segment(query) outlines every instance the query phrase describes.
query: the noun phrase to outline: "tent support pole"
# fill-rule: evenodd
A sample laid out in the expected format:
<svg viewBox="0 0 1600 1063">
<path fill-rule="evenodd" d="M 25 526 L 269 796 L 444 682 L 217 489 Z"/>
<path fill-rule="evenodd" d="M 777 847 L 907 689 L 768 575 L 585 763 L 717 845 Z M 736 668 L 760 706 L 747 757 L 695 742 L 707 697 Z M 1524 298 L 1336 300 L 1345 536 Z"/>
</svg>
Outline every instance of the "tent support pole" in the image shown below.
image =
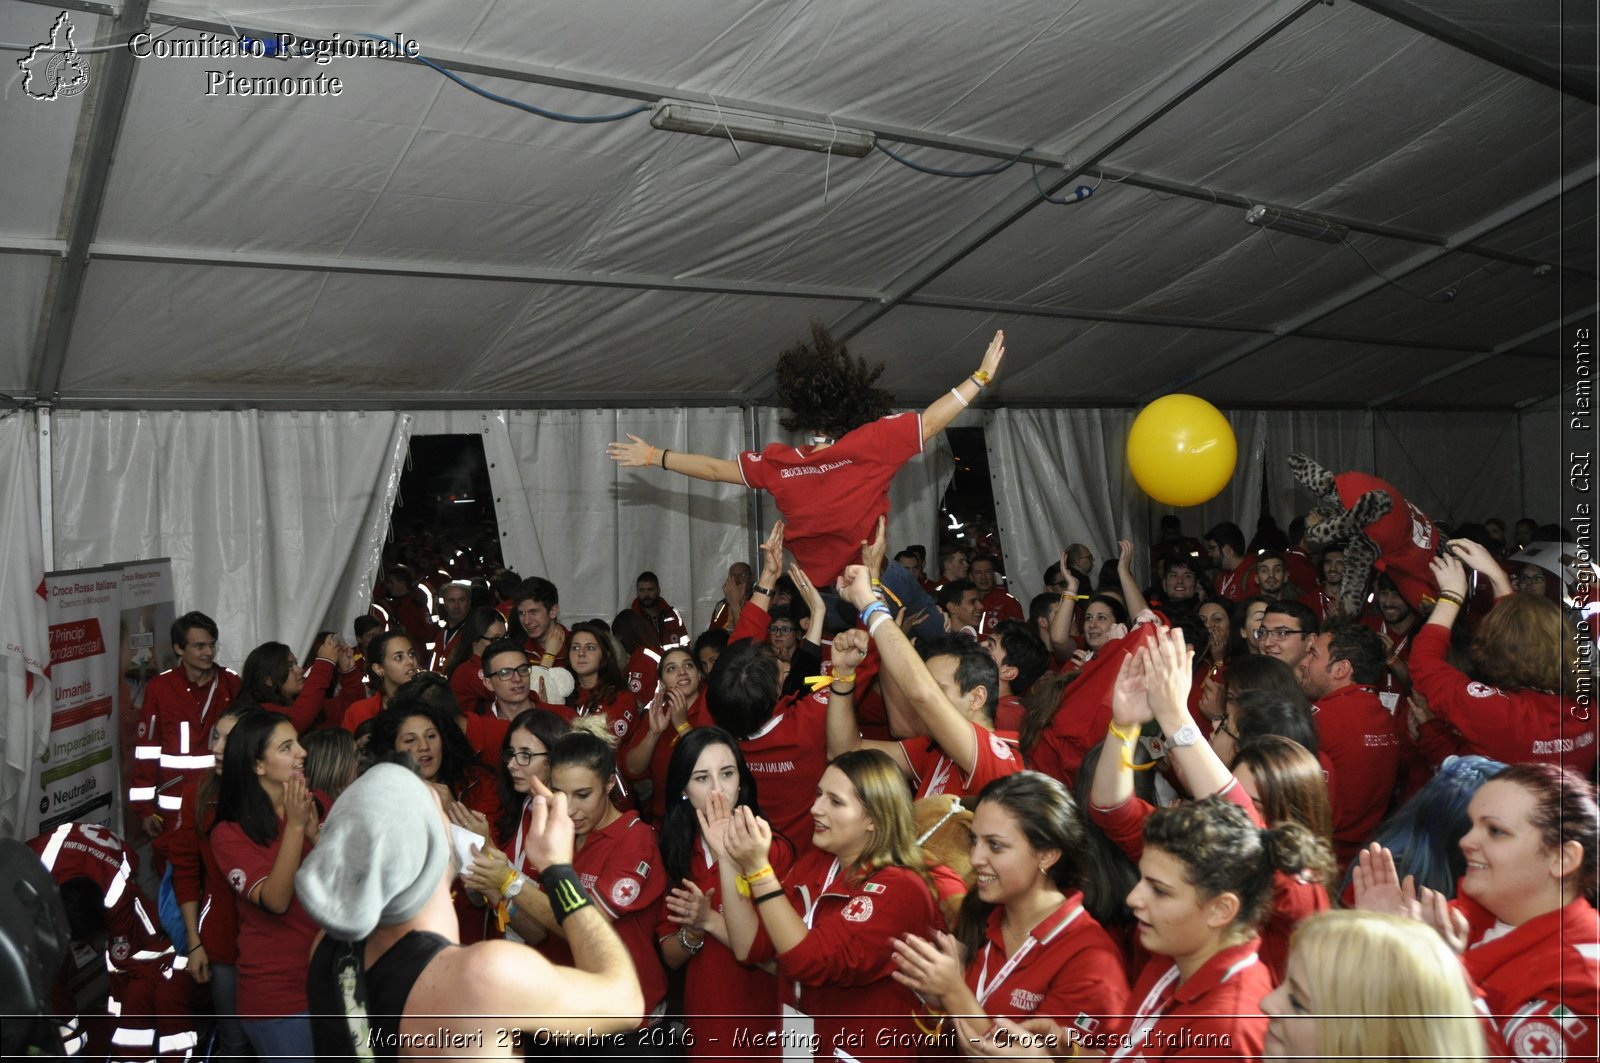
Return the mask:
<svg viewBox="0 0 1600 1063">
<path fill-rule="evenodd" d="M 52 413 L 49 407 L 41 406 L 35 412 L 37 438 L 39 514 L 42 550 L 45 571 L 53 571 L 56 567 L 53 532 L 54 517 L 53 508 L 53 487 L 52 468 L 53 464 L 52 423 Z"/>
</svg>

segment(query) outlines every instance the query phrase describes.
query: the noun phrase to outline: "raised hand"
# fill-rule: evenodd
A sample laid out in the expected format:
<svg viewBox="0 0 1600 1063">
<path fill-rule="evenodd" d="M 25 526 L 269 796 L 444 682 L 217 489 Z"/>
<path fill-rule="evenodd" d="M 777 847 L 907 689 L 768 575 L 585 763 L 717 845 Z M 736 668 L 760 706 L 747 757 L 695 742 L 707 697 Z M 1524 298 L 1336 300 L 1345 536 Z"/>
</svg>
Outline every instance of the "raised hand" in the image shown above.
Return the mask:
<svg viewBox="0 0 1600 1063">
<path fill-rule="evenodd" d="M 783 564 L 785 523 L 781 520 L 775 522 L 769 534 L 760 547 L 762 566 L 758 582 L 760 586 L 771 588 L 783 571 Z"/>
<path fill-rule="evenodd" d="M 1440 892 L 1423 887 L 1419 901 L 1419 917 L 1436 931 L 1456 955 L 1463 955 L 1470 939 L 1470 924 L 1465 914 L 1451 906 L 1448 898 Z"/>
<path fill-rule="evenodd" d="M 540 871 L 557 864 L 571 864 L 573 856 L 575 832 L 569 813 L 566 794 L 554 793 L 536 777 L 530 777 L 532 792 L 531 819 L 530 826 L 524 837 L 524 852 L 528 861 Z"/>
<path fill-rule="evenodd" d="M 474 853 L 473 861 L 461 871 L 460 876 L 468 888 L 498 903 L 500 886 L 504 884 L 513 870 L 505 853 L 491 845 L 486 844 Z"/>
<path fill-rule="evenodd" d="M 1186 713 L 1188 697 L 1193 683 L 1192 650 L 1185 644 L 1181 630 L 1171 629 L 1157 630 L 1153 646 L 1140 647 L 1137 655 L 1142 661 L 1146 678 L 1146 695 L 1153 714 L 1159 719 L 1170 719 Z"/>
<path fill-rule="evenodd" d="M 1154 718 L 1148 699 L 1148 650 L 1142 648 L 1139 654 L 1130 654 L 1125 657 L 1113 686 L 1112 709 L 1114 722 L 1121 728 L 1138 727 Z"/>
<path fill-rule="evenodd" d="M 639 437 L 628 434 L 629 443 L 613 442 L 607 445 L 607 456 L 624 467 L 643 467 L 648 464 L 652 452 L 655 448 Z"/>
<path fill-rule="evenodd" d="M 867 632 L 858 628 L 851 628 L 836 634 L 832 643 L 832 673 L 837 676 L 850 676 L 855 674 L 862 661 L 867 655 L 870 643 L 870 637 Z"/>
<path fill-rule="evenodd" d="M 714 791 L 708 796 L 705 807 L 696 811 L 702 836 L 719 863 L 730 859 L 726 841 L 732 813 L 732 808 L 726 796 L 719 791 Z"/>
<path fill-rule="evenodd" d="M 658 690 L 657 695 L 646 705 L 646 722 L 649 734 L 653 736 L 659 736 L 665 732 L 671 724 L 671 716 L 672 710 L 665 691 Z"/>
<path fill-rule="evenodd" d="M 744 873 L 748 875 L 770 864 L 769 854 L 772 838 L 770 825 L 764 820 L 756 816 L 748 806 L 740 806 L 732 810 L 724 841 L 728 856 Z"/>
<path fill-rule="evenodd" d="M 795 584 L 798 592 L 807 605 L 810 611 L 810 615 L 816 615 L 825 608 L 822 595 L 798 564 L 790 564 L 789 569 L 789 576 Z"/>
<path fill-rule="evenodd" d="M 1429 567 L 1438 585 L 1441 592 L 1451 592 L 1464 599 L 1467 593 L 1467 581 L 1464 567 L 1461 562 L 1449 554 L 1432 558 Z"/>
<path fill-rule="evenodd" d="M 877 599 L 874 589 L 871 584 L 871 572 L 865 565 L 849 565 L 838 578 L 836 585 L 839 595 L 859 610 L 865 608 Z"/>
<path fill-rule="evenodd" d="M 863 563 L 871 576 L 876 577 L 883 571 L 886 554 L 886 517 L 880 517 L 875 527 L 875 534 L 871 541 L 861 540 Z"/>
<path fill-rule="evenodd" d="M 989 374 L 991 381 L 997 373 L 1005 354 L 1004 337 L 1004 330 L 997 330 L 986 350 L 979 369 Z"/>
<path fill-rule="evenodd" d="M 1421 907 L 1417 897 L 1413 877 L 1408 875 L 1402 883 L 1391 851 L 1374 841 L 1359 854 L 1357 864 L 1352 870 L 1355 907 L 1361 910 L 1379 912 L 1421 919 Z"/>
</svg>

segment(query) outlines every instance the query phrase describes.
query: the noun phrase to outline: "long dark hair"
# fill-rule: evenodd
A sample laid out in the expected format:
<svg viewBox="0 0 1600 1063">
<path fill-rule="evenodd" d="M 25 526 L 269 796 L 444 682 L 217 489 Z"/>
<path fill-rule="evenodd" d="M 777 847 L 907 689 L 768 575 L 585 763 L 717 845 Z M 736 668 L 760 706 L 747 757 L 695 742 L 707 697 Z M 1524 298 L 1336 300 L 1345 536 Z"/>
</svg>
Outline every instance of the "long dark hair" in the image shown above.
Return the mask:
<svg viewBox="0 0 1600 1063">
<path fill-rule="evenodd" d="M 280 642 L 266 642 L 252 650 L 243 664 L 240 678 L 241 686 L 240 699 L 262 707 L 290 705 L 292 700 L 281 689 L 290 674 L 293 656 L 291 648 Z"/>
<path fill-rule="evenodd" d="M 700 829 L 696 812 L 686 797 L 686 788 L 701 755 L 709 746 L 722 745 L 732 750 L 739 775 L 739 785 L 736 805 L 748 806 L 758 816 L 764 817 L 757 801 L 757 783 L 735 738 L 721 727 L 708 726 L 689 730 L 673 749 L 667 772 L 664 793 L 665 812 L 660 827 L 660 842 L 664 866 L 673 882 L 691 876 L 692 852 Z"/>
<path fill-rule="evenodd" d="M 457 668 L 472 658 L 474 645 L 496 623 L 504 624 L 504 619 L 496 609 L 485 607 L 477 607 L 470 611 L 457 636 L 450 654 L 442 670 L 446 678 L 451 677 Z"/>
<path fill-rule="evenodd" d="M 440 763 L 435 779 L 459 796 L 463 788 L 479 770 L 477 757 L 453 715 L 421 701 L 400 697 L 399 692 L 375 718 L 369 744 L 380 755 L 395 751 L 400 729 L 405 720 L 412 717 L 425 717 L 439 734 L 441 748 Z"/>
<path fill-rule="evenodd" d="M 586 691 L 580 682 L 575 683 L 574 689 L 567 699 L 568 706 L 588 705 L 591 710 L 599 710 L 610 704 L 619 693 L 627 689 L 626 677 L 616 654 L 616 645 L 613 641 L 608 630 L 599 622 L 586 620 L 573 624 L 569 630 L 567 645 L 570 653 L 571 639 L 581 633 L 588 634 L 596 639 L 600 652 L 600 657 L 596 675 L 596 685 L 592 692 Z"/>
<path fill-rule="evenodd" d="M 511 737 L 514 732 L 525 729 L 545 746 L 547 753 L 561 737 L 571 731 L 566 720 L 556 713 L 546 709 L 532 708 L 519 713 L 511 722 L 505 733 L 501 750 L 501 769 L 496 775 L 501 797 L 501 816 L 495 826 L 499 838 L 509 840 L 515 831 L 522 815 L 525 795 L 517 792 L 511 784 L 507 763 L 507 755 L 511 749 Z"/>
<path fill-rule="evenodd" d="M 995 779 L 985 786 L 978 796 L 977 807 L 994 802 L 1014 819 L 1019 831 L 1035 851 L 1057 850 L 1060 855 L 1048 872 L 1053 885 L 1064 894 L 1077 890 L 1085 877 L 1081 859 L 1088 846 L 1087 834 L 1071 793 L 1060 781 L 1035 771 L 1025 771 Z M 977 889 L 967 892 L 962 904 L 957 933 L 969 958 L 983 943 L 990 914 L 996 906 L 981 899 Z"/>
<path fill-rule="evenodd" d="M 214 771 L 205 773 L 197 787 L 196 816 L 198 827 L 206 817 L 206 812 L 209 806 L 214 806 L 218 799 L 220 786 L 220 775 Z M 236 702 L 218 716 L 213 728 L 223 720 L 241 717 L 250 712 L 259 711 L 254 705 Z M 209 823 L 201 827 L 203 833 L 209 831 Z M 224 770 L 226 766 L 226 745 L 224 755 Z M 233 732 L 229 733 L 230 744 Z"/>
<path fill-rule="evenodd" d="M 1075 785 L 1076 806 L 1085 832 L 1086 850 L 1078 863 L 1083 873 L 1084 908 L 1104 927 L 1128 927 L 1135 921 L 1124 900 L 1141 877 L 1138 868 L 1087 814 L 1088 802 L 1099 758 L 1106 753 L 1106 742 L 1101 742 L 1089 750 L 1080 766 Z M 1154 804 L 1156 797 L 1151 772 L 1135 772 L 1134 779 L 1136 795 Z M 1113 748 L 1110 755 L 1119 755 L 1120 749 Z"/>
<path fill-rule="evenodd" d="M 255 772 L 256 764 L 265 757 L 273 732 L 279 724 L 293 724 L 285 714 L 261 710 L 244 712 L 227 740 L 217 808 L 213 826 L 225 822 L 237 822 L 248 838 L 258 845 L 268 845 L 280 834 L 281 826 L 272 801 Z"/>
</svg>

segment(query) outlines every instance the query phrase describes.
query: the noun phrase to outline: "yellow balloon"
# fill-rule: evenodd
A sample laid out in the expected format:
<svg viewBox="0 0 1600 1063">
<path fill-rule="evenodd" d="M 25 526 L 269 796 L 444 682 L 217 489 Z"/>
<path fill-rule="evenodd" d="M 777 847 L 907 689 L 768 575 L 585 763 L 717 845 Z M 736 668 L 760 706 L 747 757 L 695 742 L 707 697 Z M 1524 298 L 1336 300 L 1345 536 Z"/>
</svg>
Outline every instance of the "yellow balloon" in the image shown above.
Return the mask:
<svg viewBox="0 0 1600 1063">
<path fill-rule="evenodd" d="M 1130 429 L 1126 449 L 1129 468 L 1136 482 L 1153 500 L 1173 506 L 1194 506 L 1212 499 L 1227 485 L 1236 464 L 1237 442 L 1226 417 L 1207 401 L 1188 394 L 1172 394 L 1153 401 L 1139 413 Z"/>
</svg>

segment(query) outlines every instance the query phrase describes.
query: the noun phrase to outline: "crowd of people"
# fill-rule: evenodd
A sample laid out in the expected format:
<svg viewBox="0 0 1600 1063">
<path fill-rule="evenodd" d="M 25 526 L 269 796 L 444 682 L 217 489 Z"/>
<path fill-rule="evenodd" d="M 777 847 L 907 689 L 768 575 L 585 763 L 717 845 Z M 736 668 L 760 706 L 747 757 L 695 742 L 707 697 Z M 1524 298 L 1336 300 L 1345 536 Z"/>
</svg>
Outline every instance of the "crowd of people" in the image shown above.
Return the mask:
<svg viewBox="0 0 1600 1063">
<path fill-rule="evenodd" d="M 675 581 L 644 572 L 615 617 L 562 622 L 556 573 L 442 587 L 436 617 L 416 610 L 408 573 L 389 571 L 353 639 L 319 632 L 305 658 L 276 641 L 253 649 L 237 676 L 215 662 L 218 627 L 198 611 L 179 617 L 170 636 L 179 664 L 148 686 L 128 828 L 146 834 L 180 914 L 162 935 L 129 862 L 136 839 L 70 823 L 33 843 L 71 898 L 75 934 L 107 936 L 117 1012 L 78 1030 L 115 1058 L 249 1055 L 288 1059 L 446 1055 L 621 1055 L 862 1060 L 960 1055 L 1042 1058 L 1594 1058 L 1600 1007 L 1595 724 L 1577 686 L 1580 641 L 1594 635 L 1554 571 L 1537 581 L 1519 559 L 1538 528 L 1460 527 L 1433 565 L 1435 599 L 1407 601 L 1381 575 L 1363 615 L 1339 615 L 1340 549 L 1307 550 L 1296 526 L 1251 544 L 1233 523 L 1189 539 L 1172 518 L 1146 560 L 1122 540 L 1097 571 L 1093 544 L 1068 544 L 1025 604 L 1007 591 L 1000 552 L 886 550 L 887 480 L 998 373 L 1005 346 L 997 334 L 978 371 L 921 414 L 889 416 L 872 371 L 818 331 L 779 377 L 809 443 L 720 458 L 666 451 L 635 437 L 612 448 L 620 465 L 772 490 L 783 513 L 752 562 L 732 558 L 712 626 L 695 633 L 661 595 Z M 109 853 L 87 903 L 80 850 Z M 165 983 L 188 990 L 180 1005 L 131 990 Z"/>
</svg>

